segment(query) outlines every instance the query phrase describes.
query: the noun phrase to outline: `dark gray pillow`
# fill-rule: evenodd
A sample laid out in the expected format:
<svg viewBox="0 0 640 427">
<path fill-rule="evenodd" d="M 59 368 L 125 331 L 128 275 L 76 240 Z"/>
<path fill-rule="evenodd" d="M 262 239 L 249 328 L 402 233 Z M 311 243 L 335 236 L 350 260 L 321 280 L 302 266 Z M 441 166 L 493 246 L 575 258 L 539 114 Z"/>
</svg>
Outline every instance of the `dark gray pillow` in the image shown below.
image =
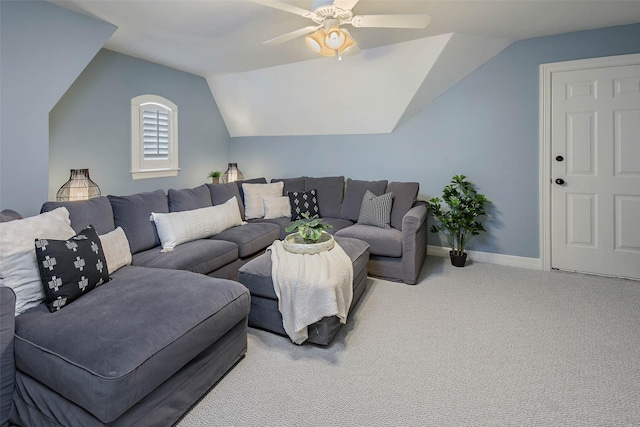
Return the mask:
<svg viewBox="0 0 640 427">
<path fill-rule="evenodd" d="M 344 190 L 344 176 L 336 177 L 323 177 L 319 178 L 309 177 L 305 177 L 305 191 L 309 191 L 315 189 L 317 193 L 317 200 L 320 212 L 320 216 L 324 218 L 339 218 L 343 200 Z"/>
<path fill-rule="evenodd" d="M 168 189 L 168 203 L 170 212 L 178 212 L 191 210 L 208 207 L 212 206 L 211 194 L 206 184 L 194 188 L 177 190 L 173 189 Z"/>
<path fill-rule="evenodd" d="M 76 201 L 56 202 L 50 201 L 43 204 L 41 208 L 41 213 L 48 212 L 61 207 L 65 207 L 69 212 L 72 227 L 77 234 L 90 224 L 91 224 L 98 234 L 105 234 L 114 230 L 115 226 L 112 207 L 107 197 L 100 196 L 88 200 Z"/>
<path fill-rule="evenodd" d="M 366 190 L 362 203 L 358 219 L 358 224 L 374 226 L 387 229 L 390 228 L 391 211 L 392 207 L 393 193 L 386 193 L 380 196 L 377 196 L 370 191 Z"/>
<path fill-rule="evenodd" d="M 305 177 L 296 177 L 298 178 L 275 179 L 271 179 L 271 183 L 283 181 L 284 182 L 283 195 L 287 195 L 290 192 L 301 192 L 305 191 Z"/>
<path fill-rule="evenodd" d="M 127 196 L 107 196 L 111 204 L 113 212 L 115 225 L 122 227 L 128 239 L 132 255 L 139 252 L 161 245 L 154 223 L 149 219 L 152 212 L 161 213 L 169 213 L 167 198 L 163 190 L 155 190 L 157 191 L 136 194 Z"/>
<path fill-rule="evenodd" d="M 386 191 L 388 192 L 392 192 L 394 196 L 391 214 L 391 226 L 402 231 L 402 220 L 404 216 L 414 205 L 417 200 L 419 189 L 419 182 L 392 182 L 388 184 Z"/>
<path fill-rule="evenodd" d="M 209 189 L 212 202 L 214 206 L 222 204 L 226 202 L 235 196 L 237 200 L 240 211 L 241 217 L 244 222 L 245 218 L 244 211 L 245 210 L 242 196 L 237 185 L 233 182 L 234 183 L 220 184 L 207 184 Z"/>
<path fill-rule="evenodd" d="M 67 240 L 35 239 L 36 257 L 45 296 L 45 300 L 50 311 L 55 312 L 100 285 L 104 284 L 110 280 L 107 266 L 100 239 L 93 226 L 88 226 L 75 236 Z"/>
<path fill-rule="evenodd" d="M 364 195 L 367 190 L 371 191 L 376 196 L 382 195 L 385 191 L 387 184 L 387 180 L 373 181 L 365 181 L 348 179 L 347 182 L 344 200 L 340 214 L 341 218 L 356 222 L 358 219 Z"/>
</svg>

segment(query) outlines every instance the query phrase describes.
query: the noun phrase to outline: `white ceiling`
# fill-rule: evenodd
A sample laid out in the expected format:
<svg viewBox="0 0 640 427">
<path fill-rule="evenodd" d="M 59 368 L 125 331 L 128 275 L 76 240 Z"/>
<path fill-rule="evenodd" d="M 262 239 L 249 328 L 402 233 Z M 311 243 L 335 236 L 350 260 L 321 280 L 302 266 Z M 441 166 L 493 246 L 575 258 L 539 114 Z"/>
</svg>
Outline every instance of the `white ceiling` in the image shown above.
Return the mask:
<svg viewBox="0 0 640 427">
<path fill-rule="evenodd" d="M 360 0 L 353 9 L 355 15 L 401 14 L 431 14 L 431 24 L 425 29 L 348 28 L 361 50 L 360 54 L 341 60 L 319 56 L 308 49 L 302 37 L 278 45 L 263 45 L 263 41 L 314 24 L 310 19 L 246 0 L 49 0 L 54 4 L 103 20 L 118 27 L 104 47 L 112 50 L 205 77 L 231 136 L 369 134 L 391 132 L 447 90 L 513 42 L 522 39 L 640 22 L 640 1 L 530 0 L 439 0 Z M 282 0 L 292 5 L 308 10 L 333 0 L 297 0 Z"/>
<path fill-rule="evenodd" d="M 50 0 L 53 4 L 109 22 L 118 28 L 104 47 L 108 49 L 206 77 L 253 70 L 317 58 L 306 46 L 302 37 L 282 44 L 265 46 L 261 42 L 308 25 L 312 22 L 306 18 L 244 0 Z M 534 37 L 640 22 L 640 1 L 530 0 L 448 0 L 444 1 L 418 0 L 360 0 L 354 8 L 354 14 L 400 14 L 427 13 L 432 16 L 432 23 L 424 30 L 412 30 L 365 28 L 348 28 L 362 50 L 405 41 L 451 33 L 461 33 L 513 41 Z M 286 2 L 306 9 L 311 9 L 311 0 L 286 0 Z"/>
</svg>

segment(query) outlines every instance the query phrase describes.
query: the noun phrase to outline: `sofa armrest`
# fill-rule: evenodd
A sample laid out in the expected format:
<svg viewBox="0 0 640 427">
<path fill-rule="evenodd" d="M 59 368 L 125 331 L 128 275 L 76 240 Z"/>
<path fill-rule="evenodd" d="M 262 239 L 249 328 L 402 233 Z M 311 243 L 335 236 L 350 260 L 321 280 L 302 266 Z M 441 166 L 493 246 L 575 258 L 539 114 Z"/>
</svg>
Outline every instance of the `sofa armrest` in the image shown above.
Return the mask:
<svg viewBox="0 0 640 427">
<path fill-rule="evenodd" d="M 402 281 L 408 284 L 415 284 L 419 275 L 426 256 L 427 246 L 427 208 L 425 202 L 419 202 L 408 211 L 403 218 L 402 223 Z"/>
<path fill-rule="evenodd" d="M 15 333 L 15 295 L 12 289 L 4 286 L 0 286 L 0 426 L 4 426 L 8 425 L 8 420 L 15 383 L 14 335 Z"/>
</svg>

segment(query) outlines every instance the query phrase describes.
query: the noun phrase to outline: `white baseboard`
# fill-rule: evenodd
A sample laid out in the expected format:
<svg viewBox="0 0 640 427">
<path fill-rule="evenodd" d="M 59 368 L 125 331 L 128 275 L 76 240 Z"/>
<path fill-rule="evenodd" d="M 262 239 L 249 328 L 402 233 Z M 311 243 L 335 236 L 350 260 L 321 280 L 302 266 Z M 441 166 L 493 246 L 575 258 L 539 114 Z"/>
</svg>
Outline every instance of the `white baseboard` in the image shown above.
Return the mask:
<svg viewBox="0 0 640 427">
<path fill-rule="evenodd" d="M 538 270 L 542 270 L 542 261 L 538 258 L 533 258 L 483 252 L 475 251 L 466 251 L 468 255 L 468 259 L 478 262 L 490 263 L 492 264 L 530 269 Z M 427 245 L 427 254 L 430 255 L 442 257 L 449 257 L 450 248 L 430 245 Z"/>
</svg>

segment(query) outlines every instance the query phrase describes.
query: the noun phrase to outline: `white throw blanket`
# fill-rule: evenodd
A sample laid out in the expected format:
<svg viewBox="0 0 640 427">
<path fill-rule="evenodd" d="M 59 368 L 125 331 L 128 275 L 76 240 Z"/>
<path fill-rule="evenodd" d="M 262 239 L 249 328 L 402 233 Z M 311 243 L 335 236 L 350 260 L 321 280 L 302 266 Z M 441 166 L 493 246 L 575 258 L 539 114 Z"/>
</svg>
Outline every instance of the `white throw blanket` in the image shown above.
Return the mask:
<svg viewBox="0 0 640 427">
<path fill-rule="evenodd" d="M 331 250 L 312 255 L 290 253 L 283 246 L 282 241 L 275 241 L 267 250 L 271 250 L 272 274 L 272 280 L 275 292 L 278 298 L 279 311 L 282 315 L 284 329 L 294 343 L 300 344 L 308 338 L 308 326 L 327 316 L 337 316 L 343 324 L 347 322 L 347 317 L 353 296 L 353 266 L 349 257 L 336 242 Z"/>
</svg>

